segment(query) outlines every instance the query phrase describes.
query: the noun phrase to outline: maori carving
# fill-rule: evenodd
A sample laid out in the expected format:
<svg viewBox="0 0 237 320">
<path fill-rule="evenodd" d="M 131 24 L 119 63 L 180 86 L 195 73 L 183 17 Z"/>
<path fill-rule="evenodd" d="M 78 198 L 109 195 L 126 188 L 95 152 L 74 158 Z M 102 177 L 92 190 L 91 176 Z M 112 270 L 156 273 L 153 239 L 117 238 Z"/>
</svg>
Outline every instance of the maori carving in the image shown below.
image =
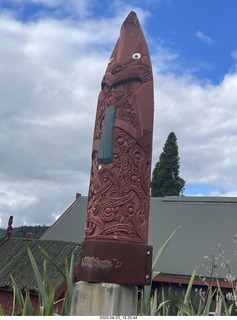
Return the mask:
<svg viewBox="0 0 237 320">
<path fill-rule="evenodd" d="M 132 242 L 147 244 L 148 234 L 150 189 L 151 156 L 152 150 L 153 112 L 154 105 L 153 100 L 153 82 L 151 62 L 146 42 L 139 22 L 135 13 L 131 12 L 122 25 L 120 36 L 112 53 L 104 76 L 102 80 L 102 86 L 98 101 L 94 133 L 92 156 L 92 164 L 88 200 L 88 204 L 85 233 L 85 240 L 98 240 Z"/>
<path fill-rule="evenodd" d="M 13 216 L 10 216 L 8 223 L 8 228 L 6 234 L 6 238 L 8 238 L 12 235 L 12 231 L 13 227 L 12 228 L 13 220 Z"/>
</svg>

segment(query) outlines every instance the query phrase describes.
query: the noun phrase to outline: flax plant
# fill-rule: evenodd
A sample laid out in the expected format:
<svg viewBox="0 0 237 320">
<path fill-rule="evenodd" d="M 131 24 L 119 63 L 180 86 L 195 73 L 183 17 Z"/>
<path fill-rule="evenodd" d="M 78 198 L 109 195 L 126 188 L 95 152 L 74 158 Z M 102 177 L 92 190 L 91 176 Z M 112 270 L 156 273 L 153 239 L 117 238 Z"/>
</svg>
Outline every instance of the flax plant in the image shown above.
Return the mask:
<svg viewBox="0 0 237 320">
<path fill-rule="evenodd" d="M 4 310 L 1 304 L 0 305 L 0 316 L 3 316 L 4 314 Z"/>
<path fill-rule="evenodd" d="M 13 301 L 12 316 L 16 314 L 16 302 L 17 300 L 19 310 L 17 315 L 30 316 L 35 315 L 40 316 L 63 315 L 70 315 L 70 311 L 73 289 L 73 274 L 74 256 L 72 253 L 71 260 L 70 267 L 69 267 L 67 259 L 65 259 L 65 268 L 66 272 L 64 273 L 57 265 L 48 255 L 45 251 L 41 249 L 42 253 L 45 255 L 46 259 L 50 261 L 62 276 L 67 282 L 67 289 L 65 297 L 61 300 L 55 301 L 55 288 L 54 281 L 50 287 L 46 266 L 46 260 L 44 260 L 43 267 L 43 280 L 41 277 L 38 267 L 34 258 L 29 248 L 27 249 L 28 253 L 38 287 L 38 303 L 36 312 L 35 312 L 30 299 L 28 290 L 24 299 L 23 295 L 20 291 L 12 275 L 10 275 L 12 283 L 13 291 Z M 54 310 L 57 304 L 63 300 L 63 305 L 60 313 L 55 312 Z"/>
<path fill-rule="evenodd" d="M 206 282 L 205 278 L 202 279 L 207 286 L 206 292 L 200 292 L 200 299 L 198 307 L 195 309 L 192 304 L 190 298 L 194 280 L 196 275 L 196 269 L 194 269 L 187 288 L 185 294 L 183 301 L 172 299 L 165 299 L 164 291 L 162 287 L 161 298 L 158 295 L 157 289 L 155 289 L 153 293 L 151 292 L 152 284 L 143 288 L 138 315 L 145 316 L 154 316 L 156 315 L 171 316 L 170 308 L 173 304 L 177 309 L 177 316 L 206 316 L 213 315 L 217 316 L 224 315 L 230 316 L 231 315 L 237 315 L 236 309 L 237 305 L 237 290 L 232 285 L 232 292 L 231 297 L 234 301 L 229 306 L 226 304 L 224 295 L 220 287 L 218 279 L 217 280 L 218 288 L 214 290 L 212 284 L 213 280 L 216 275 L 215 271 L 217 259 L 216 259 L 213 254 L 209 260 L 212 266 L 210 270 L 211 276 L 210 284 Z M 171 235 L 158 251 L 155 257 L 152 267 L 152 280 L 158 275 L 166 276 L 160 272 L 155 272 L 154 269 L 164 251 L 173 237 L 179 226 Z M 216 307 L 215 312 L 211 312 L 212 303 L 216 293 Z M 233 280 L 230 275 L 229 271 L 227 278 Z M 226 265 L 229 260 L 224 259 Z"/>
<path fill-rule="evenodd" d="M 199 294 L 200 298 L 198 307 L 194 307 L 190 299 L 194 281 L 196 274 L 196 270 L 194 269 L 184 296 L 183 301 L 170 298 L 166 299 L 163 286 L 160 297 L 156 288 L 152 293 L 152 284 L 143 288 L 138 315 L 143 316 L 171 316 L 171 306 L 177 307 L 177 316 L 220 316 L 224 315 L 228 316 L 237 315 L 237 296 L 236 277 L 231 274 L 230 269 L 230 261 L 225 258 L 224 251 L 219 248 L 219 256 L 215 257 L 213 253 L 210 258 L 205 257 L 211 265 L 211 268 L 205 267 L 210 273 L 210 280 L 208 283 L 204 277 L 202 279 L 207 288 L 205 292 L 201 290 L 197 290 Z M 65 261 L 65 274 L 60 268 L 49 256 L 44 250 L 41 250 L 45 257 L 57 270 L 67 282 L 67 291 L 65 296 L 62 300 L 55 301 L 55 288 L 54 281 L 50 287 L 46 265 L 46 259 L 43 264 L 43 277 L 42 279 L 35 260 L 29 248 L 28 253 L 38 287 L 38 305 L 35 312 L 30 299 L 29 292 L 26 292 L 25 298 L 15 282 L 11 274 L 13 293 L 13 305 L 11 315 L 16 315 L 16 300 L 18 304 L 18 311 L 17 315 L 36 315 L 40 316 L 55 315 L 70 315 L 70 311 L 73 291 L 73 275 L 74 255 L 71 256 L 70 267 L 66 258 Z M 231 291 L 225 296 L 222 291 L 217 277 L 216 270 L 220 257 L 224 262 L 219 265 L 227 271 L 226 279 L 231 285 Z M 158 251 L 152 265 L 152 280 L 158 275 L 166 276 L 161 272 L 154 271 L 155 268 L 160 258 L 178 229 L 178 226 L 164 244 Z M 58 303 L 63 301 L 61 312 L 55 311 Z M 214 313 L 211 309 L 214 296 L 216 297 L 216 305 Z M 217 288 L 213 290 L 213 281 L 215 278 L 217 282 Z M 0 304 L 0 316 L 6 315 Z M 228 303 L 225 302 L 227 297 Z M 237 244 L 237 236 L 235 241 Z"/>
<path fill-rule="evenodd" d="M 166 316 L 169 309 L 165 306 L 172 300 L 164 300 L 164 295 L 162 295 L 162 301 L 158 302 L 158 297 L 157 290 L 155 290 L 154 294 L 151 294 L 152 283 L 148 286 L 144 286 L 144 288 L 142 292 L 142 296 L 138 313 L 138 315 L 142 316 L 155 315 L 162 315 L 164 312 Z M 160 258 L 163 253 L 167 247 L 175 233 L 180 227 L 179 225 L 174 231 L 171 235 L 165 242 L 162 246 L 158 251 L 153 262 L 152 267 L 152 280 L 158 275 L 163 275 L 163 273 L 154 271 L 154 269 Z"/>
</svg>

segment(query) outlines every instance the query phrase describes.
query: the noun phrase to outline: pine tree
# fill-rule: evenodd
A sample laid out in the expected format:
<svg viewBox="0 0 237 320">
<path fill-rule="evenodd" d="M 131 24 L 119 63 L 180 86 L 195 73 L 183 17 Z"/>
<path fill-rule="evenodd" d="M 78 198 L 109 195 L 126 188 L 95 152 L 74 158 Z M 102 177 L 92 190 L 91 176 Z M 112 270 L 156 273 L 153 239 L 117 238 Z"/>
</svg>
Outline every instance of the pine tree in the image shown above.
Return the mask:
<svg viewBox="0 0 237 320">
<path fill-rule="evenodd" d="M 160 156 L 159 160 L 156 164 L 152 174 L 151 187 L 151 196 L 153 197 L 176 196 L 178 196 L 183 193 L 185 185 L 185 181 L 179 177 L 180 159 L 178 155 L 178 148 L 177 139 L 175 133 L 171 132 L 169 135 L 163 148 L 163 151 Z"/>
</svg>

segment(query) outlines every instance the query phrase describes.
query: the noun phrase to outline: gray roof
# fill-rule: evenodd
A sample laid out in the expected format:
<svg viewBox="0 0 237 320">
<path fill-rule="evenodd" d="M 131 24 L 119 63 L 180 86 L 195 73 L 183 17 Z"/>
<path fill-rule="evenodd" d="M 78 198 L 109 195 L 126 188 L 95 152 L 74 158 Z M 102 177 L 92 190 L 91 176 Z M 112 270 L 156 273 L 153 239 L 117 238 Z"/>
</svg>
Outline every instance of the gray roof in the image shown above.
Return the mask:
<svg viewBox="0 0 237 320">
<path fill-rule="evenodd" d="M 234 252 L 237 246 L 232 242 L 237 232 L 237 198 L 211 197 L 166 197 L 164 198 L 151 198 L 150 205 L 149 243 L 153 245 L 154 254 L 178 226 L 180 226 L 160 260 L 156 269 L 167 274 L 174 274 L 180 276 L 190 275 L 195 267 L 197 267 L 197 275 L 211 276 L 202 265 L 203 264 L 210 269 L 210 265 L 207 260 L 204 260 L 204 256 L 209 256 L 213 253 L 216 257 L 220 254 L 217 248 L 220 243 L 222 250 L 226 250 L 226 258 L 232 258 L 233 266 L 236 259 Z M 218 277 L 224 278 L 227 272 L 222 268 L 217 268 Z M 232 269 L 234 273 L 236 269 Z"/>
<path fill-rule="evenodd" d="M 11 282 L 10 275 L 11 273 L 17 285 L 20 290 L 36 290 L 38 288 L 28 254 L 27 249 L 29 247 L 35 259 L 41 275 L 43 276 L 43 262 L 45 258 L 40 248 L 47 252 L 48 254 L 65 273 L 65 257 L 70 264 L 72 252 L 74 255 L 74 268 L 79 264 L 81 247 L 78 243 L 73 242 L 49 240 L 45 241 L 32 239 L 9 238 L 9 240 L 0 247 L 0 288 L 11 287 Z M 51 263 L 47 261 L 47 270 L 50 286 L 53 280 L 55 281 L 55 287 L 56 291 L 61 287 L 65 280 Z"/>
<path fill-rule="evenodd" d="M 74 201 L 69 207 L 58 219 L 48 230 L 44 235 L 42 235 L 41 239 L 46 240 L 58 240 L 73 241 L 81 243 L 84 239 L 85 225 L 86 220 L 87 204 L 87 196 L 81 196 Z"/>
<path fill-rule="evenodd" d="M 194 268 L 197 267 L 197 275 L 209 276 L 210 274 L 202 267 L 202 263 L 210 268 L 204 257 L 214 253 L 217 257 L 219 253 L 216 248 L 221 244 L 221 249 L 226 251 L 226 257 L 232 259 L 232 266 L 237 261 L 234 252 L 237 246 L 232 242 L 237 232 L 237 198 L 231 197 L 193 197 L 183 196 L 178 197 L 150 198 L 150 205 L 149 238 L 148 244 L 153 245 L 153 256 L 178 226 L 182 226 L 176 232 L 174 236 L 155 269 L 163 272 L 168 275 L 174 275 L 182 277 L 186 276 L 190 276 Z M 68 209 L 45 234 L 42 239 L 55 239 L 82 242 L 84 238 L 84 230 L 86 215 L 87 201 L 87 197 L 83 196 L 74 202 L 73 206 Z M 218 268 L 217 272 L 220 278 L 224 278 L 227 272 L 222 268 Z"/>
</svg>

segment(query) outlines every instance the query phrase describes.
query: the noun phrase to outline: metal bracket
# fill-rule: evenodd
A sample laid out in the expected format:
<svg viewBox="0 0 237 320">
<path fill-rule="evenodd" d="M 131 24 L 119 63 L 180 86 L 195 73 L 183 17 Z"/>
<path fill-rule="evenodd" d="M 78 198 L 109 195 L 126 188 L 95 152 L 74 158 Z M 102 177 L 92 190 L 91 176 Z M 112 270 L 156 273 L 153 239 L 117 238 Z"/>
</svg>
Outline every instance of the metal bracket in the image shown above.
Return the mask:
<svg viewBox="0 0 237 320">
<path fill-rule="evenodd" d="M 101 282 L 114 283 L 128 285 L 150 285 L 151 281 L 152 246 L 134 243 L 91 240 L 85 240 L 82 244 L 81 258 L 79 270 L 79 281 L 96 282 Z"/>
</svg>

